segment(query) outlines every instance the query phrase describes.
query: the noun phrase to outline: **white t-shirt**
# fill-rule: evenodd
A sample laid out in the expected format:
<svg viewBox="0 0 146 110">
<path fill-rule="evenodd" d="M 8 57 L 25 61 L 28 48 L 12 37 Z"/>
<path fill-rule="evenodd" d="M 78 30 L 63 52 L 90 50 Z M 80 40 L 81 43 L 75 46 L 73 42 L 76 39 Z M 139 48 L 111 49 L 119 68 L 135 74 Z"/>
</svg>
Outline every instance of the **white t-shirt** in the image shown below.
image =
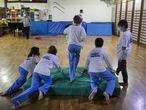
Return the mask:
<svg viewBox="0 0 146 110">
<path fill-rule="evenodd" d="M 83 13 L 80 13 L 79 15 L 82 19 L 83 21 Z"/>
<path fill-rule="evenodd" d="M 26 59 L 24 61 L 20 66 L 21 67 L 27 71 L 32 74 L 34 70 L 35 66 L 36 66 L 40 59 L 40 57 L 36 56 L 31 56 L 33 57 L 29 57 Z"/>
<path fill-rule="evenodd" d="M 125 31 L 127 32 L 120 32 L 120 35 L 117 46 L 117 52 L 118 60 L 127 60 L 128 57 L 131 52 L 132 48 L 132 35 L 130 31 Z M 124 52 L 122 49 L 122 47 L 125 47 L 126 49 Z"/>
<path fill-rule="evenodd" d="M 38 73 L 43 75 L 50 76 L 50 68 L 51 70 L 54 66 L 55 67 L 59 68 L 60 66 L 58 57 L 56 55 L 50 54 L 49 55 L 48 53 L 44 55 L 36 66 L 34 70 L 34 72 Z"/>
<path fill-rule="evenodd" d="M 30 17 L 24 17 L 23 20 L 23 26 L 25 27 L 29 27 L 30 25 L 30 21 L 31 23 Z"/>
<path fill-rule="evenodd" d="M 103 72 L 106 71 L 106 67 L 104 65 L 104 60 L 107 65 L 109 69 L 110 68 L 112 70 L 113 70 L 112 65 L 110 61 L 109 57 L 106 53 L 102 48 L 96 48 L 92 50 L 91 50 L 90 54 L 88 56 L 86 63 L 86 67 L 88 70 L 88 72 L 97 72 L 95 73 L 99 72 Z"/>
<path fill-rule="evenodd" d="M 73 44 L 80 46 L 83 46 L 82 43 L 86 37 L 86 33 L 83 27 L 79 25 L 79 26 L 72 25 L 70 26 L 64 30 L 64 34 L 68 34 L 69 36 L 68 45 Z"/>
</svg>

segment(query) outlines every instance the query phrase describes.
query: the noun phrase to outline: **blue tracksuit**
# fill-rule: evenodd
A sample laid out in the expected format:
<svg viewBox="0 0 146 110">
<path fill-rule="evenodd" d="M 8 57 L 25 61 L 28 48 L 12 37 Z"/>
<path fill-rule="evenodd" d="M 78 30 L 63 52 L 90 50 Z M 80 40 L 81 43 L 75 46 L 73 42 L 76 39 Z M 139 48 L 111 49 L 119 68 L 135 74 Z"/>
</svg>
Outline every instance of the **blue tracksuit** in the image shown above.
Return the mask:
<svg viewBox="0 0 146 110">
<path fill-rule="evenodd" d="M 75 75 L 76 71 L 80 56 L 80 52 L 82 47 L 77 45 L 71 44 L 70 44 L 68 48 L 69 54 L 69 72 L 71 82 L 72 81 L 75 79 Z"/>
<path fill-rule="evenodd" d="M 102 48 L 94 48 L 96 49 L 92 49 L 88 56 L 86 63 L 86 68 L 87 68 L 90 75 L 91 82 L 91 86 L 92 92 L 97 92 L 99 82 L 99 78 L 102 78 L 106 80 L 107 82 L 107 86 L 105 92 L 109 94 L 110 95 L 112 95 L 113 92 L 115 87 L 115 77 L 111 72 L 107 70 L 105 66 L 103 61 L 105 61 L 105 62 L 110 70 L 113 70 L 113 68 L 108 55 Z"/>
<path fill-rule="evenodd" d="M 22 102 L 28 100 L 31 95 L 35 93 L 35 92 L 39 90 L 40 91 L 44 94 L 42 95 L 46 95 L 48 90 L 51 86 L 52 82 L 52 79 L 50 73 L 50 69 L 52 69 L 54 67 L 58 68 L 60 67 L 58 59 L 59 58 L 55 55 L 47 53 L 47 54 L 44 55 L 36 66 L 34 70 L 34 72 L 32 78 L 32 82 L 31 87 L 27 89 L 27 90 L 23 92 L 19 95 L 15 97 L 11 100 L 11 103 L 15 105 L 17 107 L 21 101 Z M 41 86 L 40 87 L 40 82 L 42 81 L 45 83 Z"/>
<path fill-rule="evenodd" d="M 110 71 L 106 70 L 105 72 L 97 73 L 92 73 L 92 72 L 88 74 L 90 74 L 91 86 L 92 92 L 97 92 L 98 87 L 99 83 L 99 79 L 102 78 L 106 80 L 107 82 L 107 86 L 105 92 L 109 94 L 110 95 L 112 95 L 115 87 L 115 76 L 110 73 Z"/>
<path fill-rule="evenodd" d="M 68 42 L 68 48 L 69 56 L 68 54 L 69 60 L 69 67 L 70 81 L 73 81 L 75 78 L 75 74 L 77 67 L 79 61 L 81 48 L 83 47 L 82 43 L 85 39 L 86 38 L 86 34 L 85 29 L 80 25 L 76 25 L 74 24 L 70 26 L 64 30 L 64 34 L 68 34 L 69 37 Z"/>
<path fill-rule="evenodd" d="M 16 106 L 20 105 L 18 104 L 29 99 L 29 97 L 37 91 L 39 90 L 42 91 L 44 95 L 46 95 L 48 90 L 50 87 L 52 83 L 52 80 L 51 76 L 47 76 L 40 74 L 37 73 L 33 73 L 32 82 L 31 87 L 29 88 L 25 91 L 20 94 L 12 99 L 11 98 L 11 103 L 12 103 Z M 44 81 L 44 85 L 40 86 L 40 83 L 42 79 Z"/>
<path fill-rule="evenodd" d="M 27 75 L 28 75 L 28 71 L 27 71 L 21 67 L 19 67 L 18 70 L 20 74 L 19 78 L 15 81 L 12 85 L 6 92 L 7 94 L 11 94 L 17 91 L 26 81 Z"/>
<path fill-rule="evenodd" d="M 26 58 L 23 63 L 19 66 L 18 70 L 20 74 L 19 78 L 15 81 L 12 85 L 6 92 L 7 94 L 11 94 L 18 90 L 26 81 L 28 73 L 33 73 L 33 71 L 36 65 L 36 63 L 38 63 L 40 58 L 37 56 L 33 56 Z"/>
</svg>

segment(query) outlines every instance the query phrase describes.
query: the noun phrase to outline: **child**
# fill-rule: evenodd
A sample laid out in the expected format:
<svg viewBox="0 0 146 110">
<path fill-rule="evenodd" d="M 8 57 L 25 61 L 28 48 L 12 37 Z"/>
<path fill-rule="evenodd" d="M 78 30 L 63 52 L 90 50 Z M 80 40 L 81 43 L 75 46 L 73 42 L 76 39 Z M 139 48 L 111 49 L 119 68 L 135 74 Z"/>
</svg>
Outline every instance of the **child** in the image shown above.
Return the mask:
<svg viewBox="0 0 146 110">
<path fill-rule="evenodd" d="M 3 92 L 0 93 L 2 95 L 9 95 L 17 91 L 26 81 L 28 73 L 33 73 L 33 71 L 36 65 L 39 61 L 40 60 L 39 55 L 40 57 L 39 48 L 37 47 L 32 47 L 30 52 L 27 57 L 21 65 L 19 66 L 18 70 L 20 74 L 20 76 L 13 84 L 7 91 Z"/>
<path fill-rule="evenodd" d="M 118 26 L 120 30 L 120 36 L 118 41 L 117 50 L 118 62 L 118 66 L 116 72 L 117 76 L 121 70 L 123 78 L 123 82 L 125 83 L 121 83 L 121 85 L 126 86 L 128 86 L 128 79 L 127 68 L 126 66 L 128 57 L 131 52 L 132 46 L 132 35 L 130 31 L 128 31 L 128 24 L 126 20 L 121 20 L 120 22 L 119 20 Z"/>
<path fill-rule="evenodd" d="M 52 82 L 52 79 L 50 73 L 50 68 L 51 70 L 54 66 L 55 67 L 59 69 L 60 69 L 58 58 L 56 55 L 57 54 L 57 50 L 55 46 L 50 46 L 48 50 L 48 53 L 44 55 L 36 66 L 34 70 L 34 72 L 32 78 L 32 83 L 30 88 L 29 88 L 25 91 L 20 94 L 12 99 L 11 102 L 15 107 L 15 108 L 19 107 L 20 104 L 18 103 L 28 100 L 31 95 L 38 91 L 39 93 L 38 100 L 42 99 L 44 95 L 46 95 L 48 90 L 51 86 Z M 45 83 L 41 86 L 40 87 L 40 82 L 42 81 Z"/>
<path fill-rule="evenodd" d="M 69 70 L 70 78 L 70 82 L 73 82 L 75 78 L 75 75 L 77 67 L 79 61 L 81 48 L 83 47 L 82 44 L 82 43 L 85 39 L 86 37 L 86 33 L 83 27 L 80 26 L 82 25 L 80 25 L 82 21 L 81 17 L 77 15 L 75 16 L 74 16 L 73 20 L 74 22 L 75 23 L 64 30 L 64 34 L 68 34 L 69 36 L 68 44 L 68 48 L 69 56 L 68 54 L 69 60 Z"/>
<path fill-rule="evenodd" d="M 86 63 L 86 67 L 90 76 L 91 82 L 91 88 L 92 90 L 90 95 L 89 96 L 89 100 L 93 100 L 94 96 L 96 95 L 99 83 L 99 78 L 102 78 L 106 80 L 107 82 L 107 86 L 105 92 L 103 94 L 105 97 L 107 103 L 111 102 L 110 101 L 109 96 L 112 95 L 115 87 L 115 77 L 109 70 L 108 71 L 104 65 L 103 59 L 104 60 L 108 67 L 111 71 L 114 71 L 112 67 L 111 63 L 107 54 L 102 48 L 104 42 L 102 38 L 98 38 L 95 40 L 95 44 L 96 48 L 92 50 L 91 51 L 89 55 L 88 56 Z"/>
</svg>

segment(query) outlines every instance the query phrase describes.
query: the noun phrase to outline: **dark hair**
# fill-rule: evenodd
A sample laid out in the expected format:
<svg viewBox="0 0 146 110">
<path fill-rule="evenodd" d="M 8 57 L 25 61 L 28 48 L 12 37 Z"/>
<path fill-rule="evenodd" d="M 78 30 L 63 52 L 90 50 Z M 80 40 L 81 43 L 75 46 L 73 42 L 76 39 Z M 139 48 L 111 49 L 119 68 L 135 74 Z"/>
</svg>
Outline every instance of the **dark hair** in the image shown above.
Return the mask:
<svg viewBox="0 0 146 110">
<path fill-rule="evenodd" d="M 40 55 L 39 48 L 34 46 L 35 47 L 32 47 L 29 54 L 28 53 L 28 57 L 30 57 L 34 55 L 40 56 L 38 55 Z"/>
<path fill-rule="evenodd" d="M 80 13 L 83 13 L 83 9 L 80 9 Z"/>
<path fill-rule="evenodd" d="M 128 26 L 128 22 L 125 20 L 120 20 L 118 24 L 118 27 L 125 27 L 127 30 Z"/>
<path fill-rule="evenodd" d="M 104 40 L 101 38 L 96 38 L 95 42 L 95 46 L 98 47 L 102 47 L 104 43 Z"/>
<path fill-rule="evenodd" d="M 75 24 L 80 24 L 82 21 L 82 19 L 79 15 L 75 15 L 73 19 L 73 20 Z"/>
<path fill-rule="evenodd" d="M 57 54 L 57 50 L 55 46 L 53 45 L 51 45 L 48 50 L 48 53 L 55 55 Z"/>
</svg>

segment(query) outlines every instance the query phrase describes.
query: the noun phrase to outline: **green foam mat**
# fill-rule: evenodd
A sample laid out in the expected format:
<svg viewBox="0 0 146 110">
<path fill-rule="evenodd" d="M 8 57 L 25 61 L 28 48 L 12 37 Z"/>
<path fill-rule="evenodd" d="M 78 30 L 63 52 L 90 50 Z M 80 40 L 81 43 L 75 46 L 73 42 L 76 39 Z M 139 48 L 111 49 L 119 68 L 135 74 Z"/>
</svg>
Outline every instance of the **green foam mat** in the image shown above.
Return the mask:
<svg viewBox="0 0 146 110">
<path fill-rule="evenodd" d="M 70 96 L 88 96 L 91 90 L 90 85 L 90 79 L 88 75 L 84 74 L 82 74 L 84 70 L 84 68 L 83 67 L 79 67 L 77 70 L 76 74 L 76 78 L 74 82 L 72 83 L 69 82 L 69 70 L 68 68 L 64 68 L 63 70 L 63 74 L 58 71 L 55 69 L 51 70 L 51 75 L 53 82 L 52 86 L 51 87 L 48 92 L 48 95 L 54 95 L 59 96 L 57 95 Z M 97 96 L 103 96 L 103 92 L 106 88 L 107 82 L 105 80 L 101 79 L 99 83 L 98 92 L 97 91 Z M 121 91 L 120 86 L 118 82 L 118 80 L 116 80 L 116 84 L 115 89 L 113 95 L 114 96 L 119 96 L 120 92 Z M 23 91 L 30 87 L 31 83 L 31 79 L 32 78 L 28 79 L 26 83 L 22 86 L 22 89 Z M 44 82 L 41 82 L 41 86 L 43 83 Z"/>
</svg>

